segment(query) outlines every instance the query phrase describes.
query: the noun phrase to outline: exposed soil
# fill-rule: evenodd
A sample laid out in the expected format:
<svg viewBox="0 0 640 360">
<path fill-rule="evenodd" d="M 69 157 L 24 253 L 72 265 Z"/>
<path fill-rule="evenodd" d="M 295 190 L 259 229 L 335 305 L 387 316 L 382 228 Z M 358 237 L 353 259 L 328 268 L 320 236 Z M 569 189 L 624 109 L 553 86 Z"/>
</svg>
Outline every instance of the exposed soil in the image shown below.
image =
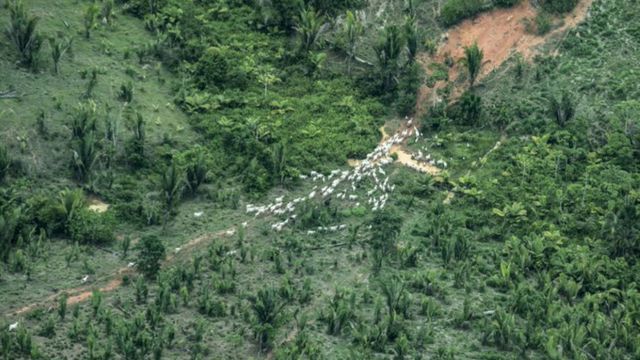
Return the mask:
<svg viewBox="0 0 640 360">
<path fill-rule="evenodd" d="M 108 210 L 110 205 L 104 202 L 100 199 L 96 197 L 89 197 L 88 200 L 88 209 L 95 212 L 99 213 L 103 213 L 107 211 Z"/>
<path fill-rule="evenodd" d="M 458 62 L 464 55 L 464 46 L 471 46 L 475 41 L 484 53 L 484 62 L 479 79 L 485 76 L 497 68 L 515 53 L 520 53 L 524 59 L 529 60 L 539 53 L 541 45 L 557 38 L 586 18 L 593 0 L 582 0 L 571 13 L 558 20 L 560 25 L 545 35 L 539 36 L 527 31 L 526 25 L 527 21 L 533 22 L 538 10 L 528 1 L 522 1 L 519 5 L 509 8 L 502 8 L 483 13 L 473 19 L 469 19 L 450 29 L 445 35 L 446 40 L 439 48 L 436 55 L 432 56 L 425 53 L 418 56 L 418 61 L 429 75 L 429 63 L 444 63 L 445 59 L 449 57 L 454 60 L 454 65 L 449 68 L 449 80 L 455 82 L 464 74 L 463 65 Z M 439 100 L 435 95 L 437 90 L 446 86 L 446 82 L 438 82 L 434 88 L 423 86 L 420 91 L 417 104 L 417 113 L 422 114 L 428 106 Z M 453 98 L 459 96 L 466 85 L 457 83 L 454 87 Z"/>
<path fill-rule="evenodd" d="M 29 304 L 6 314 L 8 316 L 18 316 L 35 309 L 35 308 L 48 306 L 53 307 L 61 296 L 66 293 L 68 295 L 67 304 L 71 305 L 85 301 L 89 299 L 96 288 L 96 285 L 86 285 L 80 287 L 58 291 L 54 294 L 39 302 Z M 236 229 L 230 229 L 211 234 L 206 234 L 193 239 L 181 246 L 178 251 L 168 249 L 168 255 L 164 261 L 163 266 L 173 263 L 178 257 L 192 252 L 194 248 L 201 244 L 206 243 L 216 238 L 233 235 Z M 135 268 L 129 266 L 120 268 L 109 275 L 96 279 L 89 279 L 94 283 L 102 282 L 108 280 L 104 286 L 97 288 L 102 292 L 107 292 L 115 290 L 122 285 L 123 276 L 127 274 L 131 274 L 135 272 Z"/>
</svg>

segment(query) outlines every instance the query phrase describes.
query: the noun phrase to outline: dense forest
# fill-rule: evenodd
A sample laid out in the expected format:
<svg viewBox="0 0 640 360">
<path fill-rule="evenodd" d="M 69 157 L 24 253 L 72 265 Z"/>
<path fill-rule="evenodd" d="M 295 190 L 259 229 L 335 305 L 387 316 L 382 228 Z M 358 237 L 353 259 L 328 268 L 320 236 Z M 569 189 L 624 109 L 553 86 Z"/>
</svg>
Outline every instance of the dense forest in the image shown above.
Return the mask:
<svg viewBox="0 0 640 360">
<path fill-rule="evenodd" d="M 0 359 L 640 359 L 640 107 L 640 5 L 631 0 L 0 0 Z"/>
</svg>

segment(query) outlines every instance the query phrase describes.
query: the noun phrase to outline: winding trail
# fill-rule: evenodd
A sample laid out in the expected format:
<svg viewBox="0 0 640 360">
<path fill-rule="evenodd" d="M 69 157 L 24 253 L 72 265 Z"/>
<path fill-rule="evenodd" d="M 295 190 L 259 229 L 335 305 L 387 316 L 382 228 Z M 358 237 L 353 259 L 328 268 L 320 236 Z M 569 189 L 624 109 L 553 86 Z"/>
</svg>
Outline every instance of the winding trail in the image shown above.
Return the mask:
<svg viewBox="0 0 640 360">
<path fill-rule="evenodd" d="M 528 18 L 531 22 L 535 18 L 536 10 L 529 1 L 523 0 L 520 4 L 511 8 L 491 10 L 472 19 L 466 20 L 447 31 L 447 40 L 439 48 L 436 55 L 420 54 L 417 60 L 429 75 L 431 71 L 429 66 L 434 63 L 443 63 L 449 56 L 456 61 L 449 69 L 449 79 L 454 85 L 451 100 L 461 94 L 465 87 L 459 80 L 463 70 L 457 60 L 463 57 L 464 47 L 470 45 L 475 41 L 484 53 L 485 63 L 478 79 L 481 79 L 500 66 L 515 53 L 520 53 L 527 60 L 538 54 L 540 45 L 548 43 L 550 39 L 560 36 L 586 18 L 593 0 L 581 0 L 575 9 L 562 19 L 562 24 L 544 36 L 529 34 L 525 25 Z M 94 280 L 94 284 L 59 291 L 41 301 L 30 304 L 5 314 L 9 317 L 19 316 L 39 307 L 55 307 L 57 299 L 64 294 L 68 294 L 67 304 L 72 305 L 90 299 L 93 290 L 97 288 L 103 292 L 113 291 L 122 285 L 123 276 L 135 272 L 133 267 L 122 267 L 110 274 Z M 406 139 L 404 143 L 394 144 L 390 152 L 397 154 L 397 162 L 428 174 L 435 175 L 441 172 L 439 168 L 423 161 L 415 160 L 413 156 L 406 148 Z M 231 236 L 235 233 L 235 228 L 213 233 L 206 234 L 193 239 L 182 246 L 179 252 L 170 254 L 164 262 L 163 266 L 173 263 L 180 257 L 190 254 L 195 248 L 216 238 Z M 427 107 L 440 101 L 436 91 L 447 86 L 447 81 L 440 81 L 433 87 L 422 86 L 419 92 L 416 107 L 417 116 L 424 114 Z M 98 211 L 106 210 L 107 205 L 96 202 L 90 204 Z M 381 144 L 390 138 L 383 126 L 380 130 L 382 135 Z M 282 343 L 292 340 L 298 330 L 294 329 Z M 397 134 L 409 128 L 407 122 L 402 122 Z M 358 167 L 358 160 L 349 160 L 349 165 Z M 449 193 L 445 201 L 451 201 L 454 193 Z M 502 138 L 485 157 L 500 145 Z M 98 288 L 95 283 L 104 283 Z"/>
<path fill-rule="evenodd" d="M 102 292 L 109 292 L 115 290 L 121 286 L 123 281 L 123 276 L 135 273 L 135 268 L 126 266 L 118 269 L 110 274 L 95 279 L 92 284 L 69 289 L 61 290 L 47 297 L 43 300 L 26 305 L 20 308 L 5 314 L 8 317 L 12 317 L 19 316 L 40 307 L 45 308 L 53 307 L 57 305 L 57 300 L 66 293 L 67 297 L 67 305 L 73 305 L 88 300 L 96 289 Z M 189 254 L 200 245 L 214 239 L 235 235 L 235 228 L 233 228 L 213 233 L 202 235 L 191 240 L 181 246 L 179 252 L 173 252 L 168 255 L 163 263 L 163 266 L 170 265 L 180 258 Z M 97 286 L 98 283 L 106 283 L 102 286 Z"/>
</svg>

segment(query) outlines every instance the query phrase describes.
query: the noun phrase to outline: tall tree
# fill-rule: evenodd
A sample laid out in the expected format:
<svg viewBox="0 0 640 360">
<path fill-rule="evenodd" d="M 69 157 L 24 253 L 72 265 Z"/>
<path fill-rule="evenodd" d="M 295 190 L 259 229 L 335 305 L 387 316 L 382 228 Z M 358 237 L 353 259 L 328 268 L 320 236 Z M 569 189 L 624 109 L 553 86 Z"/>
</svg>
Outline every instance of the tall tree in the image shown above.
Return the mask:
<svg viewBox="0 0 640 360">
<path fill-rule="evenodd" d="M 406 41 L 407 56 L 409 64 L 413 64 L 415 60 L 417 54 L 418 48 L 420 42 L 420 38 L 415 19 L 415 18 L 410 16 L 405 19 L 404 29 Z"/>
<path fill-rule="evenodd" d="M 364 32 L 364 28 L 362 24 L 352 11 L 347 11 L 343 31 L 346 43 L 347 61 L 347 67 L 349 75 L 351 74 L 351 70 L 352 62 L 355 58 L 359 39 Z"/>
<path fill-rule="evenodd" d="M 173 161 L 162 175 L 161 180 L 161 189 L 165 204 L 166 207 L 165 222 L 169 214 L 173 212 L 174 207 L 179 199 L 183 184 L 183 176 L 179 168 L 175 163 L 175 160 L 171 160 Z"/>
<path fill-rule="evenodd" d="M 482 68 L 484 54 L 482 50 L 478 46 L 477 42 L 474 42 L 474 44 L 470 46 L 464 48 L 465 56 L 462 60 L 462 62 L 465 66 L 467 70 L 469 78 L 469 84 L 472 88 Z"/>
<path fill-rule="evenodd" d="M 393 25 L 384 29 L 384 30 L 378 41 L 374 46 L 374 50 L 376 54 L 380 73 L 383 79 L 383 91 L 387 91 L 393 89 L 396 79 L 398 71 L 398 60 L 401 54 L 404 40 L 398 27 Z"/>
<path fill-rule="evenodd" d="M 299 15 L 297 25 L 294 27 L 298 35 L 299 49 L 300 54 L 305 54 L 316 47 L 319 43 L 324 33 L 328 30 L 329 24 L 324 22 L 324 17 L 322 16 L 311 7 L 306 7 L 301 10 Z"/>
</svg>

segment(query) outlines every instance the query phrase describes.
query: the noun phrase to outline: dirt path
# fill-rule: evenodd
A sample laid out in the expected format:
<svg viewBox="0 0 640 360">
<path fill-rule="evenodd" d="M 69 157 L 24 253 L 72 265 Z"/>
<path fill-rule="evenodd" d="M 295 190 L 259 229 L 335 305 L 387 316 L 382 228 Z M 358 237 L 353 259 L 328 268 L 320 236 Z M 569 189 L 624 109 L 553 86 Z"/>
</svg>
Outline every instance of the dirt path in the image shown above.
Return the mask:
<svg viewBox="0 0 640 360">
<path fill-rule="evenodd" d="M 61 290 L 49 296 L 41 301 L 29 304 L 6 314 L 6 316 L 18 316 L 31 311 L 39 307 L 53 307 L 57 305 L 57 300 L 64 294 L 68 294 L 67 305 L 73 305 L 88 300 L 96 288 L 103 292 L 108 292 L 118 289 L 122 284 L 123 276 L 135 273 L 135 268 L 126 266 L 118 269 L 112 273 L 93 280 L 93 284 L 70 289 Z M 191 240 L 179 247 L 179 251 L 172 251 L 168 255 L 163 263 L 163 267 L 169 265 L 175 262 L 178 258 L 189 254 L 198 246 L 214 239 L 235 234 L 235 228 L 221 231 L 215 233 L 202 235 Z M 103 282 L 107 281 L 104 286 L 98 287 L 94 284 Z"/>
</svg>

